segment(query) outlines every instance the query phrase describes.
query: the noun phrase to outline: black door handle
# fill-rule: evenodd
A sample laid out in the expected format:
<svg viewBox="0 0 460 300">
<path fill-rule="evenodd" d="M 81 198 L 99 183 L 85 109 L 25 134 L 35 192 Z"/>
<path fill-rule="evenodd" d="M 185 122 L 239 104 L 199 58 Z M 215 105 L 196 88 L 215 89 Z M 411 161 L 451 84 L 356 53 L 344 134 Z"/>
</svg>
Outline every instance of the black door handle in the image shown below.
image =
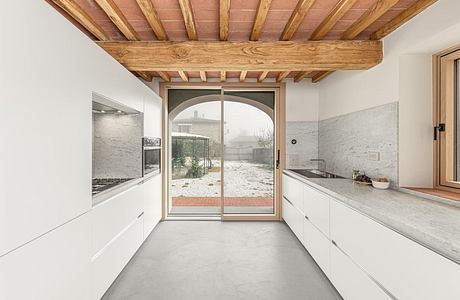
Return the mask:
<svg viewBox="0 0 460 300">
<path fill-rule="evenodd" d="M 280 151 L 278 148 L 277 152 L 276 167 L 276 169 L 279 169 L 280 161 Z"/>
</svg>

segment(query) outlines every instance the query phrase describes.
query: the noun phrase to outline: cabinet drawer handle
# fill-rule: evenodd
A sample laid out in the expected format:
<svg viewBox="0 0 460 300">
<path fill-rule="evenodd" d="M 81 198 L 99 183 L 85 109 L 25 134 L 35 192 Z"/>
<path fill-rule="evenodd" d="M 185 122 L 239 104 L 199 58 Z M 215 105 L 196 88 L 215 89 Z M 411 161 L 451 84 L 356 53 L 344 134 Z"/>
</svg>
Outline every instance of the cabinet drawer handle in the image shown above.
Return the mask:
<svg viewBox="0 0 460 300">
<path fill-rule="evenodd" d="M 143 211 L 140 215 L 139 214 L 137 218 L 141 218 L 144 214 L 144 213 Z"/>
<path fill-rule="evenodd" d="M 309 220 L 309 218 L 306 214 L 305 216 L 305 219 L 308 220 Z"/>
<path fill-rule="evenodd" d="M 287 202 L 293 206 L 292 202 L 284 196 L 283 197 Z"/>
</svg>

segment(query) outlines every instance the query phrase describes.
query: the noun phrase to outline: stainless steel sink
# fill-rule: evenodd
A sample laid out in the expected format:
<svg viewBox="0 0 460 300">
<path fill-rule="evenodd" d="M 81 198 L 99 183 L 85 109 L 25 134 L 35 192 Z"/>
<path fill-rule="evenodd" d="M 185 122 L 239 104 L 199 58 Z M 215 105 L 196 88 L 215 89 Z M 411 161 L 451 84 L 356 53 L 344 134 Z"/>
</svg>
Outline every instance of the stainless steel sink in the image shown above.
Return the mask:
<svg viewBox="0 0 460 300">
<path fill-rule="evenodd" d="M 317 169 L 289 169 L 289 170 L 299 174 L 308 178 L 326 178 L 330 179 L 339 178 L 345 178 L 338 175 L 328 172 Z"/>
</svg>

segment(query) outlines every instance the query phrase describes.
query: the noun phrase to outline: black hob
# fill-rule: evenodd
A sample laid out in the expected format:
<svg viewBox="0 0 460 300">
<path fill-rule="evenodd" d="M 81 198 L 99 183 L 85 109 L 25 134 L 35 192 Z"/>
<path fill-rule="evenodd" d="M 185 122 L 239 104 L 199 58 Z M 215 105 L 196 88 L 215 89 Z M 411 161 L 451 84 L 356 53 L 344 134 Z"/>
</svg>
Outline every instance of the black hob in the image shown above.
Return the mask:
<svg viewBox="0 0 460 300">
<path fill-rule="evenodd" d="M 92 181 L 92 194 L 93 196 L 101 192 L 109 189 L 123 183 L 131 180 L 135 178 L 93 178 Z"/>
</svg>

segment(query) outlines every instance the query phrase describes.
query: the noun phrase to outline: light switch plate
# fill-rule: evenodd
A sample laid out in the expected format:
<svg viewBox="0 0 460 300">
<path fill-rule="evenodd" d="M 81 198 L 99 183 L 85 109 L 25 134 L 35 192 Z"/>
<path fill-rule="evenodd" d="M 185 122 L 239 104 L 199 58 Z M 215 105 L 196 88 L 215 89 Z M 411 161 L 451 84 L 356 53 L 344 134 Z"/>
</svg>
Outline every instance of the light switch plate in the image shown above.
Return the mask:
<svg viewBox="0 0 460 300">
<path fill-rule="evenodd" d="M 368 151 L 368 160 L 371 161 L 379 161 L 380 159 L 380 152 L 376 151 Z"/>
</svg>

